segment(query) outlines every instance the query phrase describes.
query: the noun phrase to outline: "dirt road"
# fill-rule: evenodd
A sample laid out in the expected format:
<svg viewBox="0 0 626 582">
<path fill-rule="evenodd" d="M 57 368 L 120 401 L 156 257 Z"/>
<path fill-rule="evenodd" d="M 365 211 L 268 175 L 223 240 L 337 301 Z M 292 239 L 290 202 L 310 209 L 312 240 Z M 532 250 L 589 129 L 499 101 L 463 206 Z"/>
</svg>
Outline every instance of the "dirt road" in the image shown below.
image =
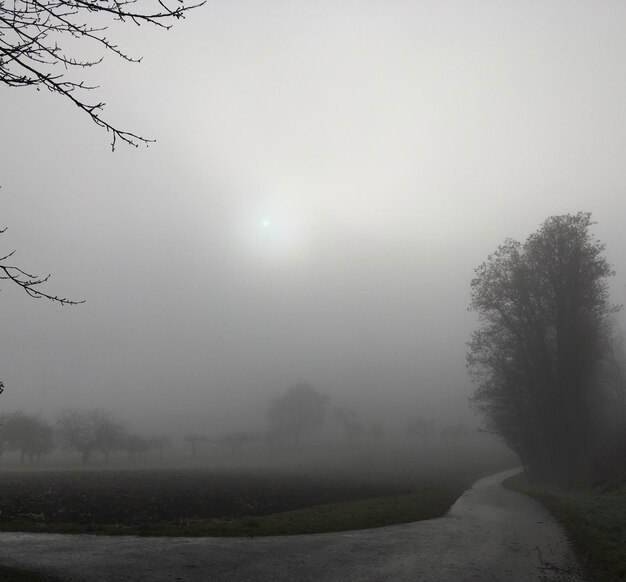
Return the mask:
<svg viewBox="0 0 626 582">
<path fill-rule="evenodd" d="M 40 534 L 0 534 L 0 562 L 55 574 L 68 581 L 111 582 L 159 582 L 346 581 L 518 582 L 541 581 L 583 582 L 585 579 L 560 526 L 540 504 L 520 494 L 503 489 L 499 483 L 514 471 L 499 474 L 480 480 L 458 500 L 445 517 L 432 520 L 383 528 L 339 533 L 263 538 L 154 538 Z"/>
</svg>

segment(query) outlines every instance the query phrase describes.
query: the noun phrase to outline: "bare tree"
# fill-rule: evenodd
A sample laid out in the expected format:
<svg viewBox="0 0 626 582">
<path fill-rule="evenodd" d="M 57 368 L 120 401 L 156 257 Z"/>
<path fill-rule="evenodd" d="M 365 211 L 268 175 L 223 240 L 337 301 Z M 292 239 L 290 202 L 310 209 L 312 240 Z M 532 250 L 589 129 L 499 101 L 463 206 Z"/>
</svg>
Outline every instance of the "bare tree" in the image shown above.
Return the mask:
<svg viewBox="0 0 626 582">
<path fill-rule="evenodd" d="M 27 415 L 21 411 L 18 411 L 10 414 L 4 415 L 4 438 L 8 439 L 10 448 L 19 451 L 21 463 L 25 462 L 27 456 L 31 463 L 35 460 L 39 463 L 41 456 L 50 453 L 53 448 L 53 428 L 39 417 Z"/>
<path fill-rule="evenodd" d="M 145 24 L 167 29 L 171 27 L 172 22 L 185 16 L 186 12 L 205 3 L 185 4 L 183 0 L 156 0 L 139 2 L 135 0 L 13 0 L 0 3 L 0 82 L 10 87 L 44 87 L 68 100 L 89 116 L 94 123 L 111 134 L 113 150 L 118 139 L 136 147 L 141 143 L 147 144 L 151 141 L 132 132 L 120 129 L 102 117 L 103 102 L 89 102 L 87 92 L 97 87 L 83 81 L 81 71 L 100 64 L 106 54 L 112 54 L 126 61 L 136 63 L 142 60 L 128 54 L 108 37 L 109 28 Z M 82 57 L 76 51 L 91 51 L 95 48 L 99 53 L 98 58 Z"/>
<path fill-rule="evenodd" d="M 132 433 L 124 435 L 121 441 L 120 448 L 128 453 L 129 459 L 133 459 L 146 453 L 156 444 L 153 440 L 138 434 Z"/>
<path fill-rule="evenodd" d="M 159 453 L 159 459 L 162 460 L 163 458 L 164 449 L 170 445 L 170 439 L 163 435 L 159 435 L 161 436 L 154 437 L 150 439 L 152 446 L 158 449 Z"/>
<path fill-rule="evenodd" d="M 0 413 L 0 459 L 4 452 L 8 450 L 11 446 L 11 426 L 10 422 L 11 414 L 9 413 Z"/>
<path fill-rule="evenodd" d="M 96 449 L 103 454 L 105 462 L 108 462 L 110 454 L 114 451 L 123 450 L 127 437 L 127 428 L 122 422 L 117 419 L 113 418 L 112 414 L 107 411 L 101 411 L 96 409 L 92 411 L 91 418 L 97 441 Z"/>
<path fill-rule="evenodd" d="M 74 450 L 80 453 L 83 462 L 87 463 L 93 452 L 101 450 L 107 459 L 109 452 L 121 447 L 125 430 L 123 425 L 113 417 L 111 412 L 96 408 L 87 410 L 67 409 L 60 414 L 57 422 L 57 426 L 65 449 Z"/>
<path fill-rule="evenodd" d="M 278 439 L 293 438 L 295 443 L 299 445 L 302 434 L 315 428 L 324 423 L 329 402 L 329 397 L 306 383 L 301 383 L 291 387 L 281 396 L 273 400 L 268 415 L 271 425 L 270 433 L 276 435 Z"/>
<path fill-rule="evenodd" d="M 209 440 L 206 435 L 200 434 L 201 433 L 192 432 L 184 436 L 184 440 L 190 443 L 191 447 L 192 457 L 196 457 L 197 447 L 199 443 L 206 442 Z"/>
</svg>

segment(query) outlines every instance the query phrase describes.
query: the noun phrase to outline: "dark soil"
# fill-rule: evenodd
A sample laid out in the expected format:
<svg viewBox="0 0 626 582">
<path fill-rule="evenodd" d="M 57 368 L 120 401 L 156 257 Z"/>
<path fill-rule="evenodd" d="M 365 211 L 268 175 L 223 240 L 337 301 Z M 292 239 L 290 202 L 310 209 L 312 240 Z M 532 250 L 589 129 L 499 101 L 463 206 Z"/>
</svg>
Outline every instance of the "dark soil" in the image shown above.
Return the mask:
<svg viewBox="0 0 626 582">
<path fill-rule="evenodd" d="M 410 493 L 411 487 L 404 484 L 374 480 L 352 479 L 326 475 L 274 474 L 245 473 L 236 471 L 216 472 L 205 470 L 146 470 L 120 471 L 91 471 L 2 472 L 0 476 L 0 525 L 26 521 L 44 524 L 49 522 L 133 525 L 148 522 L 263 515 L 337 502 Z"/>
</svg>

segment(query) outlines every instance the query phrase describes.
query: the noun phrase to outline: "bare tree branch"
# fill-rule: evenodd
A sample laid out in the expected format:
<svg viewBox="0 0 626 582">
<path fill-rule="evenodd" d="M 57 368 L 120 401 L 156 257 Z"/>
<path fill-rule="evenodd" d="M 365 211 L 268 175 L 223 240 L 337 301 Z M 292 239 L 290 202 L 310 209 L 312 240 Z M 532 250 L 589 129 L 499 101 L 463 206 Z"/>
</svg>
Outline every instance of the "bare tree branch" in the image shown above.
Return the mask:
<svg viewBox="0 0 626 582">
<path fill-rule="evenodd" d="M 106 53 L 111 53 L 126 61 L 136 63 L 142 60 L 128 54 L 107 38 L 106 33 L 110 27 L 131 23 L 136 25 L 147 24 L 166 29 L 170 28 L 173 21 L 184 18 L 187 12 L 204 4 L 206 0 L 188 4 L 180 0 L 0 0 L 0 82 L 10 87 L 43 86 L 67 99 L 89 116 L 94 123 L 111 134 L 111 144 L 113 151 L 118 140 L 136 147 L 141 144 L 147 145 L 154 141 L 118 127 L 102 117 L 103 102 L 89 103 L 85 92 L 97 88 L 86 84 L 80 77 L 80 70 L 98 65 Z M 72 53 L 78 39 L 80 47 L 87 44 L 99 48 L 102 55 L 93 59 L 83 59 Z M 98 20 L 99 26 L 88 24 L 93 19 Z M 139 10 L 140 5 L 149 5 L 146 10 Z"/>
<path fill-rule="evenodd" d="M 38 299 L 44 298 L 62 305 L 77 305 L 85 302 L 83 301 L 78 301 L 45 292 L 38 287 L 47 282 L 51 275 L 41 277 L 31 274 L 19 267 L 6 262 L 14 256 L 15 251 L 12 251 L 0 258 L 0 281 L 5 280 L 12 282 L 23 289 L 30 297 Z M 5 233 L 6 229 L 0 229 L 0 234 Z M 0 382 L 0 388 L 2 387 Z"/>
</svg>

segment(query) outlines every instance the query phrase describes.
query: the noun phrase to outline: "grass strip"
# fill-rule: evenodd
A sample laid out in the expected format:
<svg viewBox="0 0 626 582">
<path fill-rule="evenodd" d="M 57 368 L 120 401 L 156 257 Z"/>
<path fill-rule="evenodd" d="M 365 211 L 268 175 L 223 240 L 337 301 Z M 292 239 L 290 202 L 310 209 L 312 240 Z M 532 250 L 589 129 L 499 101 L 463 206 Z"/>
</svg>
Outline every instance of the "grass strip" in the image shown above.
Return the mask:
<svg viewBox="0 0 626 582">
<path fill-rule="evenodd" d="M 592 578 L 600 582 L 616 582 L 626 580 L 626 487 L 622 486 L 609 491 L 593 490 L 567 491 L 554 488 L 531 488 L 521 479 L 516 477 L 505 482 L 506 487 L 529 495 L 544 504 L 557 520 L 562 523 L 579 555 L 588 563 Z"/>
<path fill-rule="evenodd" d="M 410 495 L 374 498 L 329 504 L 261 516 L 255 515 L 237 517 L 148 522 L 134 525 L 82 523 L 56 523 L 27 520 L 14 520 L 0 523 L 0 531 L 26 531 L 44 533 L 83 533 L 113 535 L 198 536 L 236 537 L 308 534 L 363 529 L 417 521 L 439 517 L 444 514 L 470 484 L 463 482 L 425 487 Z"/>
</svg>

